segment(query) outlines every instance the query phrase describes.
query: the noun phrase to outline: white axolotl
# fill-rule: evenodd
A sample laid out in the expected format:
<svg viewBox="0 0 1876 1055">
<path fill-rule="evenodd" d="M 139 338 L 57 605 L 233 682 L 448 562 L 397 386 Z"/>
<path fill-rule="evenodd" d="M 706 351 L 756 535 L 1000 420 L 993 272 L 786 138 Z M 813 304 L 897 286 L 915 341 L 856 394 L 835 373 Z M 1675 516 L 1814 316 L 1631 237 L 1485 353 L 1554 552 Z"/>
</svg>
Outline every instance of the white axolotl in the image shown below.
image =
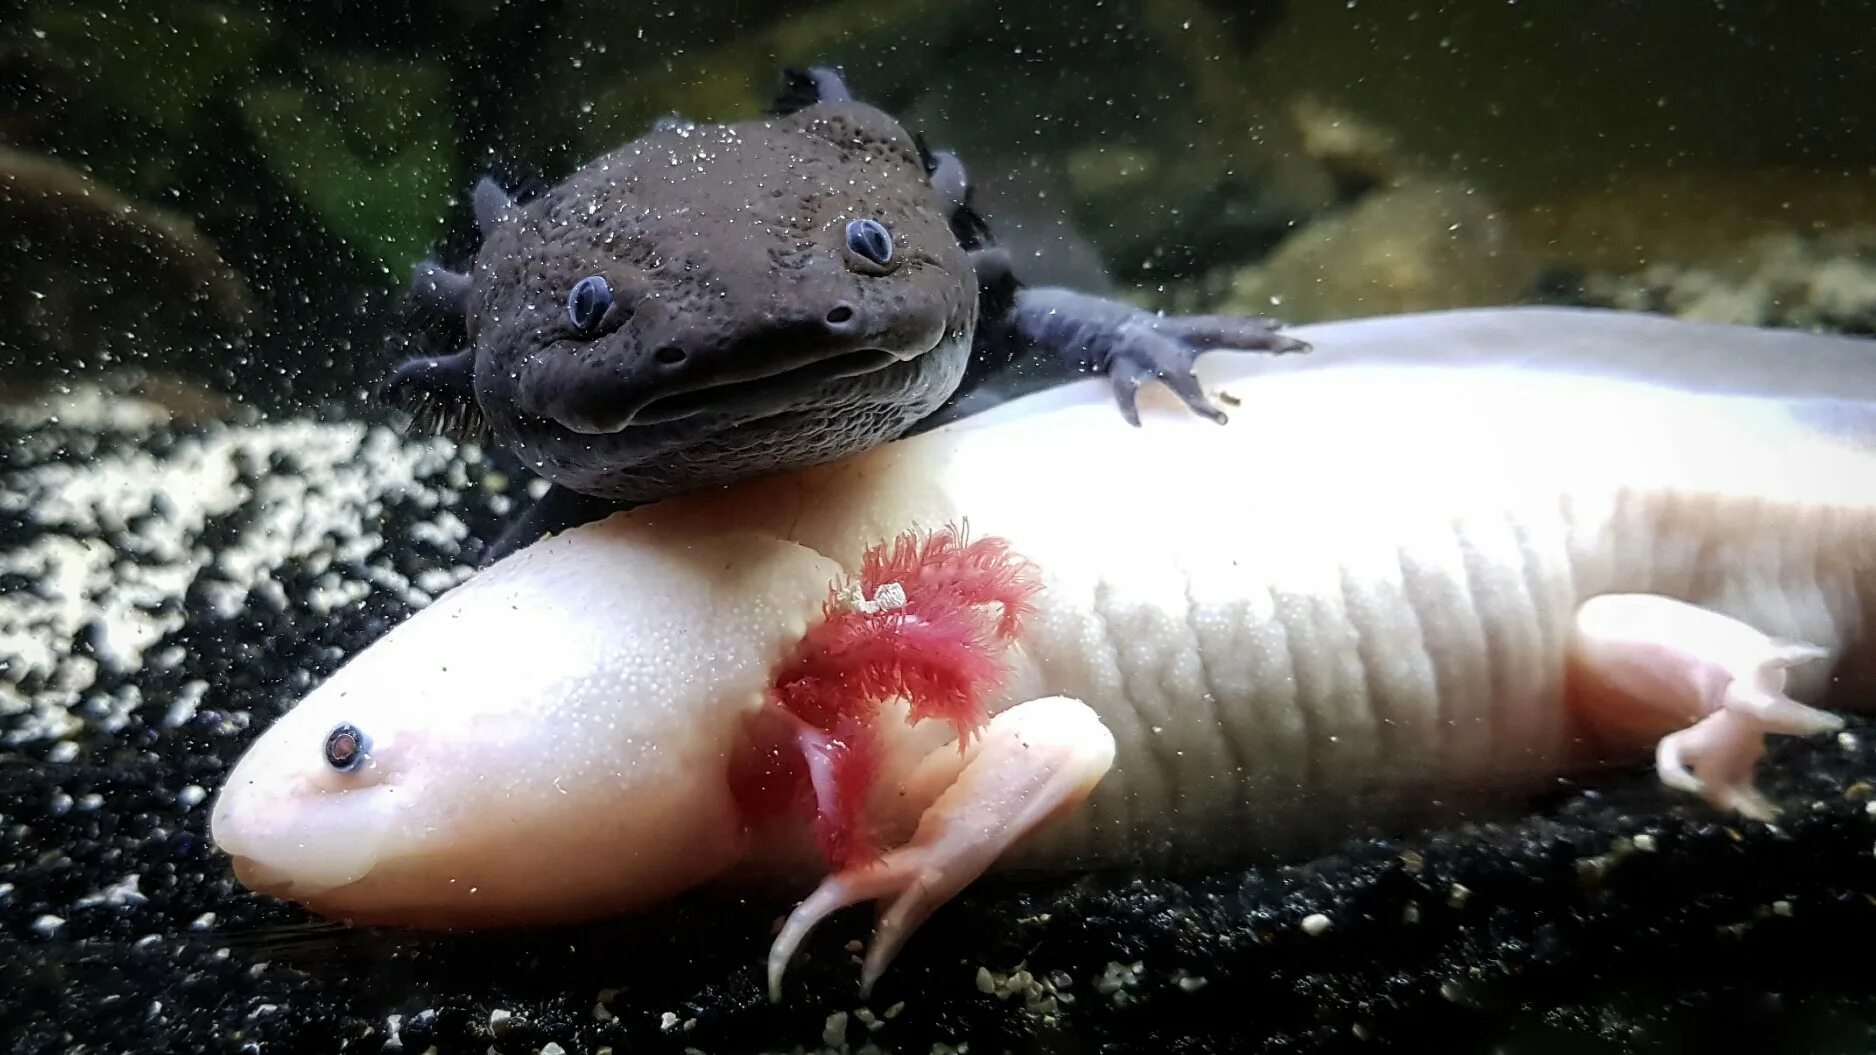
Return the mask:
<svg viewBox="0 0 1876 1055">
<path fill-rule="evenodd" d="M 1221 864 L 1319 846 L 1356 824 L 1504 800 L 1599 766 L 1653 763 L 1667 786 L 1751 819 L 1775 814 L 1752 780 L 1766 733 L 1809 735 L 1840 728 L 1831 708 L 1876 694 L 1876 342 L 1588 311 L 1500 308 L 1300 327 L 1309 356 L 1205 358 L 1199 377 L 1231 413 L 1222 428 L 1156 390 L 1129 428 L 1099 379 L 1044 392 L 840 463 L 644 507 L 539 542 L 472 578 L 362 651 L 263 734 L 231 774 L 213 810 L 213 833 L 245 885 L 360 924 L 479 927 L 562 922 L 643 908 L 713 881 L 776 880 L 809 889 L 771 947 L 771 992 L 812 925 L 843 906 L 879 898 L 884 908 L 862 970 L 866 988 L 930 912 L 988 870 Z M 900 535 L 962 524 L 984 552 L 880 554 Z"/>
</svg>

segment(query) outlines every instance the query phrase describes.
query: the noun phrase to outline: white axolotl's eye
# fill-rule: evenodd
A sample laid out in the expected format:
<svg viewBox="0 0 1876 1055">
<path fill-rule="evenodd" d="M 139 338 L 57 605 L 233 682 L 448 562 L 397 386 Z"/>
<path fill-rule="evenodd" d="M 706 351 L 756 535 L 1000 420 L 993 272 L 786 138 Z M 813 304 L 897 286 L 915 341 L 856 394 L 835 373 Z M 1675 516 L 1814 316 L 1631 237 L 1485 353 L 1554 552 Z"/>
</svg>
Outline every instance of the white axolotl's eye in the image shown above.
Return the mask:
<svg viewBox="0 0 1876 1055">
<path fill-rule="evenodd" d="M 324 741 L 324 757 L 327 765 L 337 772 L 346 773 L 353 772 L 363 764 L 370 752 L 370 741 L 361 730 L 349 723 L 340 723 L 331 730 Z"/>
</svg>

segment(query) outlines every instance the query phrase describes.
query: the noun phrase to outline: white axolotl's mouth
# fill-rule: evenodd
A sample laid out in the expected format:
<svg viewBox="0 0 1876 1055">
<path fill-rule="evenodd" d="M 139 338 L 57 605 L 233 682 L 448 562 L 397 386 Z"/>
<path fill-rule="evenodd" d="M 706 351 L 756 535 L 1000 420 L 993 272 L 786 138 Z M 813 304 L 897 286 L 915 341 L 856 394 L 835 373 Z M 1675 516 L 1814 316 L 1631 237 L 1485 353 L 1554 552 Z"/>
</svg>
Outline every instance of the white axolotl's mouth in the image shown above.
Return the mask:
<svg viewBox="0 0 1876 1055">
<path fill-rule="evenodd" d="M 315 800 L 298 804 L 285 800 L 253 797 L 226 790 L 218 800 L 211 818 L 211 835 L 218 846 L 232 858 L 234 874 L 243 885 L 256 892 L 293 900 L 321 895 L 357 882 L 369 874 L 380 858 L 382 832 L 358 825 L 335 827 L 317 814 L 330 813 L 341 803 Z M 334 799 L 372 793 L 373 789 L 335 794 Z M 347 808 L 358 808 L 356 802 L 342 804 Z"/>
<path fill-rule="evenodd" d="M 236 854 L 231 857 L 233 873 L 242 885 L 253 891 L 282 899 L 293 900 L 327 894 L 349 885 L 364 877 L 310 877 L 303 873 L 290 873 L 252 857 Z"/>
</svg>

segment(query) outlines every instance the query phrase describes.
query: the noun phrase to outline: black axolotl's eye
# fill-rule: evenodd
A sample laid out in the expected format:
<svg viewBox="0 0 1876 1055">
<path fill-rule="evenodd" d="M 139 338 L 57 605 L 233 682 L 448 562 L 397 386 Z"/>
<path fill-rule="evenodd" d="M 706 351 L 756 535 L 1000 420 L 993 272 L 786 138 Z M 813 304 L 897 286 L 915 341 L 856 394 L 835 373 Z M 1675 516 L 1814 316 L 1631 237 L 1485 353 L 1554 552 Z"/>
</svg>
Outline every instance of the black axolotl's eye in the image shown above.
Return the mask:
<svg viewBox="0 0 1876 1055">
<path fill-rule="evenodd" d="M 590 333 L 598 326 L 613 302 L 613 294 L 605 278 L 599 275 L 589 275 L 575 284 L 568 295 L 566 309 L 568 322 L 576 332 L 583 334 Z"/>
<path fill-rule="evenodd" d="M 333 728 L 325 740 L 324 749 L 325 760 L 330 767 L 339 772 L 352 772 L 362 765 L 369 753 L 370 747 L 368 738 L 355 726 L 349 723 L 341 723 Z"/>
<path fill-rule="evenodd" d="M 852 220 L 846 228 L 847 245 L 852 252 L 882 267 L 888 265 L 892 259 L 892 238 L 885 226 L 870 217 Z"/>
</svg>

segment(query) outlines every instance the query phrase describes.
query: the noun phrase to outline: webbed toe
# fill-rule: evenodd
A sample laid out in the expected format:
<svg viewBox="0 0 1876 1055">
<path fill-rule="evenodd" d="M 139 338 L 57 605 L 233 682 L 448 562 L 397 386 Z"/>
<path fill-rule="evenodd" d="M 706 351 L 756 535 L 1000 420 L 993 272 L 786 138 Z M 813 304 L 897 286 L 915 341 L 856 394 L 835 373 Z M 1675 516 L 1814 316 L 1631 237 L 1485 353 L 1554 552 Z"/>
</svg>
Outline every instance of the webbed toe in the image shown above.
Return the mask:
<svg viewBox="0 0 1876 1055">
<path fill-rule="evenodd" d="M 1117 329 L 1109 349 L 1106 369 L 1123 416 L 1136 427 L 1140 424 L 1136 402 L 1138 389 L 1149 380 L 1157 379 L 1166 384 L 1194 413 L 1223 425 L 1229 419 L 1207 396 L 1193 371 L 1197 356 L 1213 349 L 1195 341 L 1178 339 L 1163 332 L 1148 318 L 1124 323 Z"/>
</svg>

